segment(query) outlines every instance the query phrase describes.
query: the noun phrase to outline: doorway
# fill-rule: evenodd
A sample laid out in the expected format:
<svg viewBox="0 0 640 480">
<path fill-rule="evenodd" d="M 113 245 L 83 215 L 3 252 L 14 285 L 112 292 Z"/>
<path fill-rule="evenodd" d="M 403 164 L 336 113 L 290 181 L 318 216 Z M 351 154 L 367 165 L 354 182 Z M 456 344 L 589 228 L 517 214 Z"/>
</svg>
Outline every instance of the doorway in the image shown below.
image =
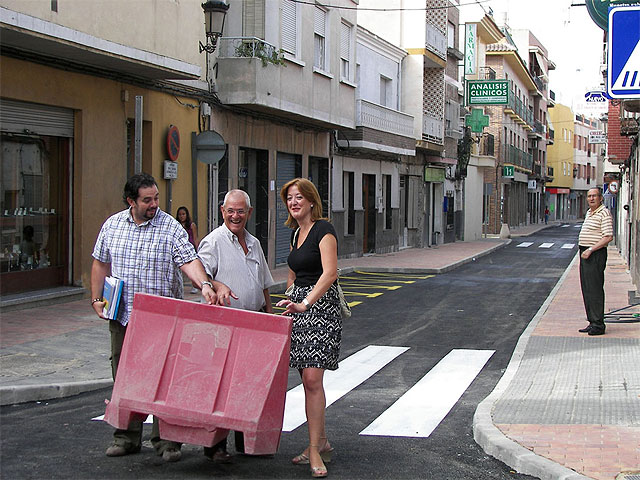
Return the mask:
<svg viewBox="0 0 640 480">
<path fill-rule="evenodd" d="M 363 174 L 362 201 L 364 213 L 363 244 L 363 253 L 371 253 L 375 252 L 376 224 L 376 176 L 369 174 Z"/>
<path fill-rule="evenodd" d="M 253 212 L 246 226 L 247 230 L 259 240 L 266 259 L 268 256 L 268 221 L 269 215 L 268 194 L 269 190 L 268 181 L 268 151 L 245 148 L 240 148 L 238 162 L 238 188 L 248 193 L 253 208 Z"/>
</svg>

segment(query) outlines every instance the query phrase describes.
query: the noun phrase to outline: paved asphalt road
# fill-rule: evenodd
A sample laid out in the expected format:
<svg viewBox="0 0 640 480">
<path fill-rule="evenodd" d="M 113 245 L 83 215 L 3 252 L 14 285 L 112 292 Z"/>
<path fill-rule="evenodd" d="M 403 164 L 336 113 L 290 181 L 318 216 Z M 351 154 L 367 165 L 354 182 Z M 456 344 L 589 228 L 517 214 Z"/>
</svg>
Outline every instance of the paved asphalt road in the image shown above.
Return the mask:
<svg viewBox="0 0 640 480">
<path fill-rule="evenodd" d="M 372 344 L 410 348 L 327 409 L 327 430 L 337 453 L 333 463 L 328 465 L 331 478 L 357 479 L 382 478 L 415 479 L 520 479 L 533 478 L 512 472 L 507 466 L 488 456 L 474 443 L 472 432 L 472 417 L 478 403 L 490 393 L 506 368 L 518 338 L 545 299 L 576 252 L 576 248 L 560 248 L 577 241 L 577 228 L 549 228 L 525 239 L 513 241 L 509 246 L 448 273 L 436 276 L 418 275 L 350 275 L 340 280 L 351 301 L 362 301 L 353 310 L 353 318 L 346 320 L 341 357 L 345 358 Z M 99 478 L 209 478 L 213 476 L 231 478 L 309 478 L 308 467 L 291 465 L 289 459 L 303 449 L 306 443 L 306 424 L 282 435 L 279 453 L 273 459 L 238 456 L 231 465 L 215 465 L 202 457 L 199 446 L 183 446 L 183 461 L 168 465 L 154 455 L 148 441 L 141 454 L 118 458 L 106 458 L 103 452 L 110 442 L 112 427 L 90 419 L 104 412 L 104 400 L 111 392 L 107 389 L 61 400 L 2 407 L 2 478 L 26 479 L 57 478 L 91 479 Z M 492 356 L 446 417 L 427 438 L 358 435 L 363 430 L 441 361 L 452 349 L 494 350 Z M 517 247 L 525 241 L 554 243 L 550 248 Z M 297 372 L 291 371 L 289 378 L 290 389 L 299 383 Z M 429 391 L 428 398 L 438 399 L 442 391 Z"/>
</svg>

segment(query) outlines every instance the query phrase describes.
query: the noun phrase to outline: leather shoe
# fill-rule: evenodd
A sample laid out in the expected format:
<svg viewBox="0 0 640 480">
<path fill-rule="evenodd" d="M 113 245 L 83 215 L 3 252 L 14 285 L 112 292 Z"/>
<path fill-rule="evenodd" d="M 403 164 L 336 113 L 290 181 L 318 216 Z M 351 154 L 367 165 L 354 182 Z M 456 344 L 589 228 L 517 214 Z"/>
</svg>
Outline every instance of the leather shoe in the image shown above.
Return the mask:
<svg viewBox="0 0 640 480">
<path fill-rule="evenodd" d="M 592 328 L 591 325 L 587 325 L 589 326 L 582 328 L 578 330 L 581 333 L 588 333 L 591 329 Z"/>
<path fill-rule="evenodd" d="M 177 449 L 173 448 L 168 448 L 162 452 L 162 457 L 165 462 L 176 462 L 180 460 L 181 458 L 181 451 Z"/>
<path fill-rule="evenodd" d="M 592 328 L 588 331 L 588 335 L 592 336 L 603 335 L 605 334 L 605 330 L 603 329 L 598 329 Z"/>
<path fill-rule="evenodd" d="M 106 456 L 110 457 L 114 457 L 123 456 L 130 454 L 137 453 L 140 451 L 140 447 L 136 448 L 126 448 L 125 446 L 114 444 L 107 448 L 106 452 Z"/>
<path fill-rule="evenodd" d="M 204 455 L 215 463 L 221 464 L 225 464 L 230 463 L 232 459 L 232 455 L 225 450 L 219 448 L 212 452 L 207 448 L 204 453 Z"/>
</svg>

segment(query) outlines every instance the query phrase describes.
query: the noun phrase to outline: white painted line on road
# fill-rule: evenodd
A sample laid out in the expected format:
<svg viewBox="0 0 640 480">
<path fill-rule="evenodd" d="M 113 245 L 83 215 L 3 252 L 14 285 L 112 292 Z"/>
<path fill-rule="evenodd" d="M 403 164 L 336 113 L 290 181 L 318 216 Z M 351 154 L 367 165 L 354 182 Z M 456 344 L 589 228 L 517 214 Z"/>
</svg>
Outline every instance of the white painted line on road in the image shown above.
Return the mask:
<svg viewBox="0 0 640 480">
<path fill-rule="evenodd" d="M 152 424 L 153 422 L 153 417 L 152 415 L 148 415 L 144 422 L 146 424 Z M 100 415 L 100 416 L 92 418 L 91 420 L 94 421 L 100 421 L 104 420 L 104 415 Z"/>
<path fill-rule="evenodd" d="M 470 350 L 454 349 L 446 356 L 418 382 L 372 423 L 359 434 L 364 435 L 408 437 L 428 437 L 446 416 L 475 378 L 495 351 L 491 350 Z"/>
<path fill-rule="evenodd" d="M 543 243 L 537 248 L 551 248 L 554 244 L 555 243 L 551 243 L 545 242 L 547 243 Z"/>
<path fill-rule="evenodd" d="M 578 224 L 574 225 L 574 228 L 581 228 L 582 226 L 582 224 Z"/>
<path fill-rule="evenodd" d="M 525 248 L 530 246 L 534 243 L 532 242 L 522 242 L 515 247 L 520 248 Z"/>
<path fill-rule="evenodd" d="M 324 385 L 327 407 L 355 388 L 373 375 L 401 354 L 407 351 L 409 347 L 376 346 L 370 345 L 345 359 L 339 363 L 339 369 L 334 371 L 326 371 L 324 375 Z M 303 386 L 299 385 L 288 391 L 286 395 L 286 399 L 283 426 L 283 431 L 290 432 L 306 422 L 304 394 Z"/>
<path fill-rule="evenodd" d="M 569 224 L 565 224 L 561 225 L 561 228 L 566 228 L 570 226 Z"/>
<path fill-rule="evenodd" d="M 575 244 L 573 243 L 565 243 L 567 244 L 562 244 L 564 245 L 560 248 L 566 249 L 570 249 L 574 248 Z"/>
</svg>

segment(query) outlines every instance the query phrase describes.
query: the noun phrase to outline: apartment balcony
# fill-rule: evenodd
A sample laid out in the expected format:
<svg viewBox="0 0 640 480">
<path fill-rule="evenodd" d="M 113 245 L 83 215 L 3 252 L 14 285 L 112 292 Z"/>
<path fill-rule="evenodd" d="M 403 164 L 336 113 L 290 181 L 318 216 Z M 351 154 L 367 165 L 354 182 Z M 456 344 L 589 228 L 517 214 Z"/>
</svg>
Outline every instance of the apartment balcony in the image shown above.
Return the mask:
<svg viewBox="0 0 640 480">
<path fill-rule="evenodd" d="M 548 107 L 550 108 L 556 105 L 555 96 L 555 92 L 551 90 L 549 90 L 548 103 Z"/>
<path fill-rule="evenodd" d="M 439 145 L 444 145 L 444 123 L 442 118 L 438 118 L 434 116 L 424 113 L 423 120 L 423 130 L 422 137 L 424 141 L 430 142 Z"/>
<path fill-rule="evenodd" d="M 513 90 L 509 96 L 508 105 L 504 107 L 504 111 L 508 114 L 518 123 L 524 128 L 533 131 L 534 120 L 533 113 L 519 98 L 515 97 Z"/>
<path fill-rule="evenodd" d="M 495 156 L 495 140 L 494 135 L 490 134 L 483 134 L 480 140 L 478 147 L 478 151 L 479 155 L 484 156 Z"/>
<path fill-rule="evenodd" d="M 441 31 L 431 24 L 427 22 L 426 25 L 426 49 L 430 51 L 442 59 L 446 61 L 447 57 L 447 37 Z"/>
<path fill-rule="evenodd" d="M 493 68 L 486 66 L 482 66 L 478 68 L 480 72 L 479 75 L 479 79 L 490 80 L 496 80 L 497 76 L 496 72 Z"/>
<path fill-rule="evenodd" d="M 548 183 L 553 182 L 554 178 L 554 168 L 552 167 L 546 167 L 546 173 L 545 182 Z"/>
<path fill-rule="evenodd" d="M 533 124 L 533 129 L 528 132 L 528 136 L 531 137 L 546 138 L 547 131 L 546 130 L 546 125 L 543 124 L 539 121 L 534 119 Z"/>
<path fill-rule="evenodd" d="M 292 63 L 283 59 L 281 53 L 275 46 L 255 37 L 223 37 L 219 40 L 216 83 L 217 95 L 223 104 L 242 108 L 328 129 L 345 128 L 355 128 L 355 88 L 351 85 L 344 84 L 332 75 L 314 73 L 311 65 Z"/>
<path fill-rule="evenodd" d="M 532 172 L 533 166 L 533 156 L 529 153 L 521 150 L 514 146 L 508 145 L 503 145 L 502 152 L 502 164 L 510 164 L 521 168 Z"/>
<path fill-rule="evenodd" d="M 639 123 L 637 118 L 631 117 L 626 117 L 624 118 L 620 118 L 620 136 L 626 136 L 637 135 L 639 131 Z"/>
<path fill-rule="evenodd" d="M 356 130 L 341 130 L 337 143 L 343 148 L 359 149 L 401 155 L 415 155 L 414 116 L 359 98 L 356 102 Z"/>
</svg>

